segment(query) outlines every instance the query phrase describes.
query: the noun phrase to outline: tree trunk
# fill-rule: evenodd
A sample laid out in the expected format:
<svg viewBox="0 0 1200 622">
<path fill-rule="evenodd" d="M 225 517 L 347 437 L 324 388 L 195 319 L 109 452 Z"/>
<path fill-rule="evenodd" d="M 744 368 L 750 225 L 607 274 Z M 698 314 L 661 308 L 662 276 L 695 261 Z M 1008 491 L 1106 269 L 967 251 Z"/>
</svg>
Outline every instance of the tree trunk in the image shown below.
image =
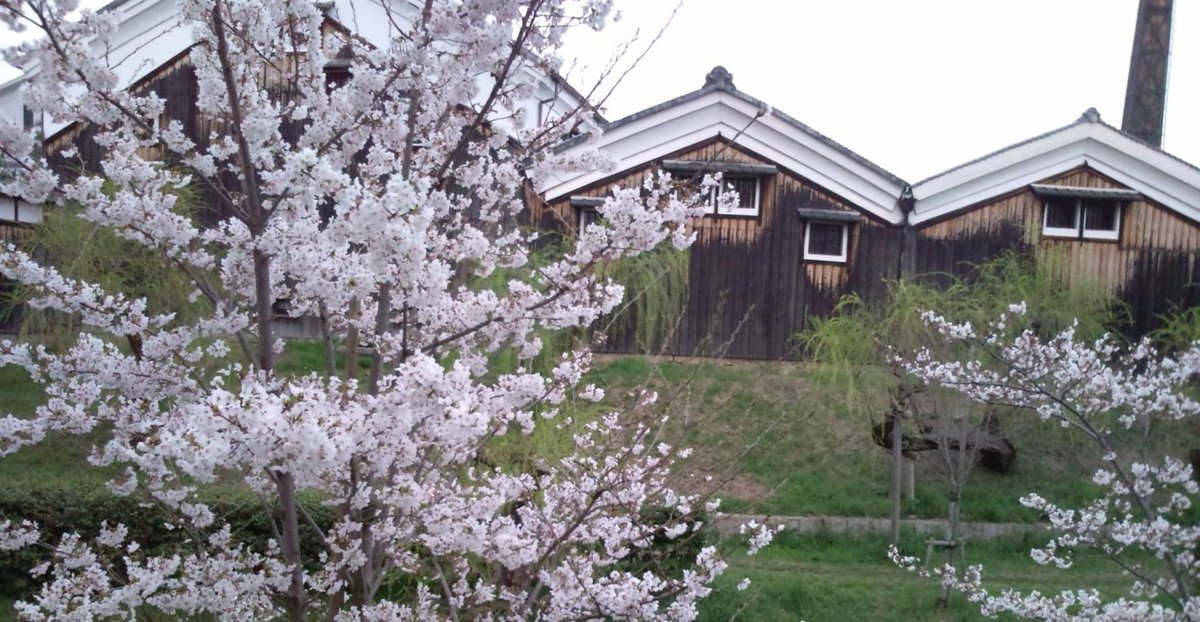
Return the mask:
<svg viewBox="0 0 1200 622">
<path fill-rule="evenodd" d="M 902 452 L 902 434 L 900 418 L 894 414 L 890 414 L 890 418 L 892 426 L 892 454 L 893 462 L 892 467 L 891 498 L 891 527 L 892 545 L 898 547 L 900 536 L 900 518 L 901 504 L 903 459 Z"/>
<path fill-rule="evenodd" d="M 905 459 L 904 464 L 904 495 L 907 500 L 911 501 L 915 500 L 915 460 L 911 459 Z"/>
<path fill-rule="evenodd" d="M 290 473 L 276 472 L 276 480 L 283 514 L 281 524 L 282 553 L 285 561 L 291 568 L 291 582 L 284 598 L 288 619 L 297 622 L 306 621 L 306 606 L 303 581 L 303 569 L 301 565 L 298 510 L 297 505 L 299 501 L 297 496 L 294 477 Z"/>
</svg>

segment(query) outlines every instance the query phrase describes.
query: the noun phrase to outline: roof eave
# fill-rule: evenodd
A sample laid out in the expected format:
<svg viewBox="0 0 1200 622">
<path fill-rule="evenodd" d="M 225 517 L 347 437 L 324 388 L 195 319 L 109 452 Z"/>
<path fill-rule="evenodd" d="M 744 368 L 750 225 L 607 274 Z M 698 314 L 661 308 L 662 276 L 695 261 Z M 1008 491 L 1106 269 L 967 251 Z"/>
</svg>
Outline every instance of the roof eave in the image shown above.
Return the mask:
<svg viewBox="0 0 1200 622">
<path fill-rule="evenodd" d="M 586 149 L 608 150 L 618 161 L 618 170 L 628 170 L 648 163 L 674 152 L 713 137 L 736 139 L 737 143 L 808 179 L 882 219 L 897 225 L 904 218 L 895 205 L 907 183 L 835 142 L 736 89 L 711 85 L 608 124 L 593 142 L 582 136 L 561 147 L 562 152 Z M 559 177 L 540 187 L 550 201 L 611 176 L 612 170 Z M 646 138 L 646 144 L 636 144 L 638 137 Z M 692 127 L 686 121 L 690 116 L 694 119 Z M 812 161 L 807 163 L 801 156 L 808 156 Z M 685 127 L 672 128 L 672 124 Z"/>
<path fill-rule="evenodd" d="M 913 225 L 942 218 L 1080 166 L 1088 166 L 1141 193 L 1147 197 L 1193 220 L 1200 218 L 1200 169 L 1100 121 L 1098 117 L 1085 115 L 1079 121 L 992 153 L 918 183 L 913 189 L 916 204 L 910 220 Z"/>
</svg>

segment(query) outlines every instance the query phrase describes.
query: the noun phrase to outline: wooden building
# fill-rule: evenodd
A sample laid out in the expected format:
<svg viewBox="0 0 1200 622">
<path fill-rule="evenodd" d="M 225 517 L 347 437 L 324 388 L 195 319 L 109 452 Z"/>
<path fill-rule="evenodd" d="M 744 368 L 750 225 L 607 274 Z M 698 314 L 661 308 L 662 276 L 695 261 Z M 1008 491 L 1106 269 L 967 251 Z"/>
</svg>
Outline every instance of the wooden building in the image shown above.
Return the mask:
<svg viewBox="0 0 1200 622">
<path fill-rule="evenodd" d="M 771 359 L 793 357 L 792 338 L 812 315 L 826 315 L 844 294 L 879 295 L 886 279 L 898 277 L 899 228 L 905 217 L 899 203 L 907 185 L 900 179 L 816 131 L 737 89 L 725 68 L 715 67 L 699 90 L 608 124 L 595 142 L 564 145 L 566 150 L 599 148 L 618 162 L 616 174 L 593 173 L 555 179 L 542 188 L 545 204 L 534 206 L 534 217 L 546 223 L 545 210 L 566 227 L 575 229 L 613 185 L 639 184 L 646 175 L 666 170 L 679 179 L 702 173 L 721 173 L 725 184 L 738 190 L 739 208 L 722 211 L 717 208 L 693 223 L 698 236 L 690 251 L 688 298 L 666 352 Z M 641 347 L 627 330 L 606 344 L 611 350 L 629 352 Z"/>
<path fill-rule="evenodd" d="M 1053 255 L 1070 281 L 1097 280 L 1130 306 L 1134 334 L 1150 330 L 1163 312 L 1200 303 L 1200 286 L 1194 285 L 1200 242 L 1200 170 L 1102 122 L 1094 109 L 1067 126 L 1011 146 L 911 185 L 800 123 L 735 88 L 728 72 L 717 66 L 699 90 L 608 124 L 596 141 L 567 143 L 565 151 L 600 148 L 618 162 L 615 172 L 567 176 L 547 182 L 532 209 L 539 223 L 574 230 L 593 216 L 596 206 L 614 185 L 637 185 L 648 175 L 665 170 L 678 176 L 722 172 L 726 183 L 740 192 L 740 207 L 722 213 L 716 209 L 692 223 L 699 234 L 689 257 L 688 294 L 677 328 L 661 349 L 673 353 L 772 359 L 797 357 L 791 340 L 811 316 L 827 315 L 842 295 L 854 292 L 869 301 L 883 296 L 887 279 L 933 273 L 968 274 L 974 266 L 1010 249 L 1045 258 Z M 613 351 L 632 352 L 645 348 L 627 330 L 605 346 Z"/>
<path fill-rule="evenodd" d="M 714 205 L 709 214 L 693 222 L 698 238 L 690 251 L 687 301 L 666 352 L 771 359 L 793 356 L 791 340 L 811 315 L 826 315 L 843 295 L 856 291 L 868 296 L 882 293 L 885 279 L 898 277 L 899 226 L 905 218 L 899 202 L 907 183 L 803 124 L 736 89 L 728 71 L 717 66 L 708 74 L 703 88 L 609 124 L 596 141 L 584 143 L 582 138 L 564 147 L 565 151 L 599 148 L 618 162 L 614 174 L 592 173 L 550 180 L 542 189 L 545 202 L 533 207 L 535 221 L 552 221 L 575 230 L 614 185 L 640 184 L 644 177 L 665 170 L 679 177 L 721 172 L 724 183 L 739 190 L 739 208 L 721 211 Z M 618 351 L 637 351 L 631 330 L 613 336 L 606 347 Z"/>
<path fill-rule="evenodd" d="M 827 315 L 841 297 L 853 291 L 869 301 L 885 294 L 887 279 L 930 272 L 962 273 L 1010 247 L 1040 256 L 1059 255 L 1071 278 L 1098 280 L 1131 305 L 1135 332 L 1143 332 L 1174 305 L 1190 306 L 1200 301 L 1200 288 L 1193 286 L 1200 239 L 1200 170 L 1108 125 L 1092 110 L 1070 125 L 1001 150 L 911 185 L 798 121 L 737 89 L 729 72 L 717 66 L 698 90 L 601 126 L 560 146 L 564 154 L 600 148 L 617 163 L 611 171 L 562 174 L 528 192 L 531 222 L 570 232 L 586 222 L 614 186 L 640 184 L 645 177 L 665 170 L 682 179 L 717 172 L 739 195 L 739 205 L 722 209 L 712 195 L 710 212 L 693 223 L 698 239 L 688 255 L 688 292 L 674 329 L 661 336 L 669 353 L 772 359 L 795 357 L 792 339 L 812 317 Z M 120 28 L 110 43 L 110 57 L 122 59 L 117 78 L 128 88 L 158 93 L 166 102 L 166 117 L 183 122 L 191 138 L 202 144 L 223 121 L 196 114 L 196 78 L 189 61 L 190 38 L 175 27 L 176 0 L 117 0 L 103 10 L 120 12 Z M 29 127 L 44 134 L 51 157 L 69 145 L 74 159 L 63 167 L 88 168 L 99 159 L 85 126 L 29 115 L 19 105 L 19 80 L 0 86 L 0 115 L 22 115 Z M 531 62 L 519 76 L 533 85 L 517 113 L 544 117 L 585 104 L 583 97 L 556 76 L 543 74 Z M 20 229 L 18 210 L 30 221 L 40 220 L 40 208 L 0 196 L 0 232 Z M 393 36 L 391 19 L 367 19 L 359 12 L 355 36 L 382 42 Z M 346 33 L 338 12 L 351 15 L 348 0 L 325 2 L 330 37 Z M 206 221 L 225 216 L 219 192 L 204 192 L 198 208 Z M 642 351 L 633 330 L 613 335 L 606 348 L 624 352 Z"/>
<path fill-rule="evenodd" d="M 916 272 L 944 271 L 963 275 L 972 263 L 983 261 L 1010 247 L 1045 258 L 1052 254 L 1068 280 L 1088 280 L 1102 284 L 1129 305 L 1134 335 L 1155 328 L 1159 314 L 1200 304 L 1200 275 L 1196 272 L 1200 249 L 1200 170 L 1103 122 L 1093 108 L 1071 124 L 998 151 L 915 184 L 911 189 L 916 201 L 908 222 L 916 229 Z"/>
<path fill-rule="evenodd" d="M 182 25 L 179 0 L 112 0 L 99 11 L 115 15 L 118 26 L 108 39 L 92 43 L 95 55 L 109 60 L 118 87 L 144 94 L 153 92 L 164 101 L 164 112 L 154 123 L 181 122 L 185 135 L 203 150 L 214 136 L 224 134 L 226 118 L 201 114 L 196 105 L 199 87 L 190 54 L 194 43 L 190 25 Z M 56 119 L 25 108 L 21 87 L 40 72 L 36 65 L 22 67 L 23 75 L 0 85 L 0 116 L 24 124 L 25 130 L 45 137 L 45 152 L 52 165 L 65 175 L 82 170 L 95 170 L 105 150 L 91 139 L 95 130 L 74 119 Z M 318 3 L 324 15 L 323 30 L 335 50 L 338 43 L 352 41 L 366 45 L 387 46 L 419 16 L 422 5 L 404 0 L 358 3 L 351 0 L 329 0 Z M 588 106 L 585 97 L 554 72 L 545 71 L 540 64 L 522 56 L 511 68 L 511 79 L 521 84 L 521 100 L 516 102 L 513 110 L 500 110 L 492 125 L 540 123 Z M 28 226 L 42 221 L 42 207 L 18 197 L 0 195 L 0 244 L 28 233 Z M 197 183 L 191 207 L 201 224 L 212 224 L 230 215 L 227 194 L 218 188 L 235 183 L 231 176 L 214 183 Z M 332 83 L 350 71 L 349 59 L 338 57 L 324 68 Z M 17 327 L 17 317 L 0 315 L 0 332 Z M 267 85 L 281 84 L 274 94 L 286 97 L 280 76 L 263 75 Z M 146 150 L 145 158 L 170 160 L 170 156 L 160 151 Z M 14 285 L 0 281 L 0 304 Z M 285 139 L 294 136 L 298 127 L 281 127 Z M 488 76 L 480 75 L 481 88 L 490 87 Z M 0 159 L 0 179 L 4 174 L 4 162 Z"/>
<path fill-rule="evenodd" d="M 42 220 L 42 207 L 15 197 L 0 195 L 0 252 L 10 244 L 17 245 L 22 244 L 30 235 L 30 227 Z M 0 276 L 0 333 L 18 332 L 22 319 L 22 307 L 10 304 L 16 294 L 17 284 Z"/>
</svg>

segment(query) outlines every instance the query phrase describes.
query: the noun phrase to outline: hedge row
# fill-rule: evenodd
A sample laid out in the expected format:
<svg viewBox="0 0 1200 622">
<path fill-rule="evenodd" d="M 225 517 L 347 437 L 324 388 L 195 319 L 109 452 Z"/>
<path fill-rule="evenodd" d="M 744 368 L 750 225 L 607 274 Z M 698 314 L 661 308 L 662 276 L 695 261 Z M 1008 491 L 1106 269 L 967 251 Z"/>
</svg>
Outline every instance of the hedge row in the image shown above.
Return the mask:
<svg viewBox="0 0 1200 622">
<path fill-rule="evenodd" d="M 88 536 L 95 536 L 103 523 L 127 525 L 129 540 L 136 540 L 146 553 L 161 554 L 190 550 L 189 533 L 167 527 L 163 510 L 138 497 L 117 497 L 104 488 L 73 489 L 51 486 L 43 488 L 6 488 L 0 485 L 0 520 L 33 520 L 41 527 L 44 539 L 54 543 L 63 533 L 76 532 Z M 639 574 L 647 569 L 675 574 L 690 566 L 701 548 L 715 540 L 715 533 L 704 518 L 705 529 L 674 539 L 657 538 L 649 549 L 639 552 L 622 564 L 622 568 Z M 267 514 L 259 501 L 247 493 L 226 494 L 205 500 L 220 519 L 233 527 L 235 538 L 255 549 L 262 550 L 275 535 Z M 36 590 L 36 581 L 29 574 L 30 569 L 45 560 L 45 551 L 34 546 L 15 552 L 0 551 L 0 596 L 11 598 L 27 597 Z M 323 529 L 333 523 L 333 510 L 317 503 L 306 503 L 314 519 Z M 679 517 L 672 512 L 661 508 L 646 509 L 645 520 L 661 524 L 676 521 Z M 305 529 L 302 550 L 314 555 L 310 562 L 316 564 L 315 554 L 320 548 L 311 530 Z"/>
<path fill-rule="evenodd" d="M 146 502 L 144 497 L 117 497 L 104 488 L 75 489 L 50 486 L 42 488 L 0 488 L 0 520 L 32 520 L 40 526 L 45 540 L 55 542 L 63 533 L 76 532 L 89 536 L 97 534 L 102 524 L 125 524 L 129 530 L 129 539 L 137 541 L 145 551 L 158 554 L 189 550 L 189 534 L 179 529 L 168 529 L 162 509 Z M 233 527 L 236 539 L 260 550 L 275 536 L 267 514 L 259 501 L 248 493 L 215 495 L 205 500 L 216 515 Z M 0 595 L 13 598 L 29 595 L 36 585 L 29 573 L 31 568 L 45 560 L 45 551 L 31 547 L 15 552 L 0 552 Z M 333 523 L 332 510 L 318 504 L 307 504 L 318 524 L 328 525 Z M 302 550 L 316 551 L 315 541 L 303 543 Z M 310 529 L 305 531 L 306 538 L 315 538 Z"/>
</svg>

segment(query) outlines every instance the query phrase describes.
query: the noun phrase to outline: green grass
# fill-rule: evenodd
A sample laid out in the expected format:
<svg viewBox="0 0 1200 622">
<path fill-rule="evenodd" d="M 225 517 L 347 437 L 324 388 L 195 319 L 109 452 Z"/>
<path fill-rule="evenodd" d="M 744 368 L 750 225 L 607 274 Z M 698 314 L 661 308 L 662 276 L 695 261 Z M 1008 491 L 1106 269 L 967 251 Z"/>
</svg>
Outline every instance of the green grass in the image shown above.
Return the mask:
<svg viewBox="0 0 1200 622">
<path fill-rule="evenodd" d="M 0 393 L 3 397 L 3 409 L 10 413 L 24 416 L 32 414 L 34 410 L 43 400 L 43 394 L 40 387 L 31 382 L 29 375 L 21 368 L 14 366 L 0 366 Z"/>
<path fill-rule="evenodd" d="M 845 382 L 829 380 L 828 368 L 809 364 L 706 361 L 678 362 L 636 357 L 603 357 L 585 381 L 605 386 L 612 401 L 577 412 L 576 419 L 585 419 L 604 409 L 620 408 L 632 390 L 644 383 L 660 390 L 660 405 L 671 420 L 664 429 L 697 452 L 683 468 L 698 474 L 683 485 L 701 491 L 705 474 L 729 478 L 718 491 L 724 510 L 787 514 L 821 514 L 884 517 L 888 515 L 889 454 L 870 440 L 871 420 L 864 415 L 889 387 L 889 375 L 869 368 L 858 371 L 857 408 L 850 408 Z M 702 608 L 704 620 L 724 620 L 736 614 L 744 620 L 977 620 L 979 613 L 960 597 L 946 610 L 933 609 L 938 588 L 894 567 L 885 557 L 886 542 L 881 538 L 787 537 L 754 557 L 731 556 L 731 569 Z M 1032 521 L 1038 517 L 1018 504 L 1017 498 L 1032 491 L 1067 505 L 1088 499 L 1094 491 L 1086 481 L 1096 462 L 1092 447 L 1068 432 L 1025 416 L 1006 419 L 1003 425 L 1020 452 L 1014 470 L 1006 475 L 973 471 L 964 490 L 963 515 L 965 520 Z M 105 473 L 81 466 L 99 433 L 80 437 L 60 435 L 0 460 L 0 491 L 60 488 L 103 492 Z M 1029 540 L 969 543 L 968 562 L 983 562 L 998 586 L 1051 590 L 1083 585 L 1118 591 L 1125 586 L 1110 564 L 1087 556 L 1068 573 L 1038 567 L 1028 559 Z M 944 479 L 932 456 L 918 462 L 916 498 L 904 506 L 906 516 L 940 519 L 945 513 Z M 20 369 L 0 368 L 0 402 L 6 411 L 28 416 L 42 400 L 41 392 Z M 514 461 L 566 450 L 563 433 L 542 425 L 533 435 L 493 447 L 499 460 Z M 322 366 L 320 343 L 296 343 L 288 345 L 280 370 L 295 375 Z M 923 554 L 923 539 L 909 535 L 905 552 Z M 753 580 L 753 589 L 739 593 L 732 587 L 745 576 Z M 1196 436 L 1190 432 L 1178 435 L 1183 443 Z M 12 610 L 0 601 L 0 612 Z"/>
<path fill-rule="evenodd" d="M 729 559 L 730 568 L 718 582 L 714 593 L 701 604 L 701 621 L 728 620 L 736 614 L 740 620 L 806 620 L 810 622 L 855 620 L 888 621 L 931 620 L 960 621 L 986 619 L 960 594 L 953 594 L 948 608 L 935 608 L 939 587 L 895 566 L 886 558 L 887 542 L 885 538 L 846 538 L 826 536 L 801 537 L 782 534 L 774 544 L 750 558 L 736 551 Z M 1018 538 L 968 544 L 966 551 L 968 563 L 983 563 L 985 584 L 993 593 L 1003 588 L 1051 591 L 1087 586 L 1099 588 L 1102 593 L 1119 593 L 1128 586 L 1124 576 L 1105 560 L 1093 555 L 1080 556 L 1074 568 L 1066 571 L 1038 566 L 1029 559 L 1028 550 L 1037 540 Z M 900 546 L 905 553 L 924 553 L 924 540 L 917 535 L 907 533 Z M 744 578 L 751 578 L 751 587 L 742 593 L 733 587 Z"/>
<path fill-rule="evenodd" d="M 889 515 L 890 452 L 878 447 L 871 438 L 872 419 L 857 412 L 870 412 L 874 404 L 881 418 L 891 377 L 881 370 L 868 368 L 859 371 L 855 399 L 866 407 L 850 408 L 844 379 L 831 379 L 825 367 L 808 364 L 704 361 L 687 363 L 632 357 L 617 357 L 601 360 L 592 379 L 608 387 L 609 395 L 621 395 L 647 378 L 667 396 L 687 382 L 686 394 L 669 410 L 680 411 L 700 423 L 680 432 L 685 445 L 697 449 L 692 468 L 717 476 L 714 467 L 738 463 L 743 471 L 720 492 L 725 510 L 797 515 L 812 514 L 885 517 Z M 976 468 L 967 479 L 962 508 L 964 520 L 1011 522 L 1035 522 L 1039 516 L 1018 504 L 1019 497 L 1034 491 L 1064 504 L 1079 503 L 1091 498 L 1095 490 L 1088 480 L 1097 463 L 1092 446 L 1064 430 L 1024 415 L 1003 420 L 1004 429 L 1017 446 L 1018 457 L 1014 468 L 1004 476 Z M 904 502 L 904 514 L 920 518 L 942 518 L 946 511 L 946 479 L 933 452 L 917 460 L 915 500 Z M 673 419 L 681 419 L 679 412 L 671 412 Z"/>
<path fill-rule="evenodd" d="M 919 620 L 970 621 L 986 619 L 960 594 L 953 595 L 948 609 L 936 608 L 937 586 L 897 567 L 886 558 L 887 541 L 882 538 L 801 537 L 783 534 L 769 547 L 750 558 L 739 548 L 728 554 L 729 568 L 716 584 L 714 593 L 701 603 L 701 620 L 716 622 L 734 618 L 750 621 L 776 621 L 805 620 L 809 622 L 863 620 L 882 622 Z M 1083 555 L 1072 570 L 1063 571 L 1036 566 L 1028 557 L 1028 549 L 1037 541 L 1023 538 L 968 544 L 968 562 L 985 564 L 985 580 L 989 588 L 1060 590 L 1084 585 L 1115 593 L 1126 587 L 1124 578 L 1113 567 L 1095 556 Z M 923 539 L 908 533 L 901 546 L 906 552 L 923 551 Z M 0 622 L 10 619 L 12 599 L 0 599 Z M 739 593 L 734 586 L 745 577 L 752 580 L 750 588 Z"/>
<path fill-rule="evenodd" d="M 286 344 L 284 351 L 277 364 L 277 369 L 280 374 L 288 376 L 300 376 L 315 371 L 322 372 L 325 368 L 325 354 L 322 343 L 316 342 L 297 341 Z M 370 366 L 370 354 L 358 354 L 358 368 L 360 379 L 365 379 Z M 335 368 L 341 373 L 346 359 L 344 349 L 340 348 L 335 352 Z"/>
<path fill-rule="evenodd" d="M 696 449 L 695 457 L 683 468 L 696 472 L 697 478 L 734 474 L 720 492 L 724 510 L 785 514 L 816 514 L 887 517 L 889 510 L 890 454 L 872 443 L 869 418 L 851 413 L 844 384 L 830 381 L 820 366 L 791 363 L 672 362 L 639 357 L 614 357 L 601 359 L 587 380 L 606 387 L 611 400 L 589 412 L 613 408 L 643 381 L 660 390 L 662 406 L 671 417 L 676 444 Z M 1093 449 L 1076 436 L 1028 416 L 1007 418 L 1003 424 L 1019 453 L 1014 469 L 1005 476 L 977 469 L 968 477 L 962 508 L 964 520 L 1033 522 L 1038 516 L 1018 504 L 1017 498 L 1034 491 L 1063 504 L 1083 502 L 1095 492 L 1088 479 L 1096 464 Z M 90 468 L 79 468 L 97 437 L 56 435 L 41 444 L 0 459 L 0 487 L 46 485 L 99 487 L 106 474 Z M 905 516 L 940 519 L 946 510 L 944 477 L 933 454 L 918 460 L 915 499 L 904 503 Z M 20 369 L 0 367 L 0 395 L 8 412 L 28 415 L 41 400 L 41 392 Z M 496 445 L 499 456 L 522 456 L 530 452 L 563 451 L 564 439 L 547 425 L 530 438 Z M 296 374 L 322 366 L 320 343 L 290 343 L 279 366 L 284 373 Z M 858 400 L 881 403 L 890 379 L 883 373 L 868 369 L 860 374 Z"/>
<path fill-rule="evenodd" d="M 85 486 L 89 488 L 101 487 L 108 474 L 93 468 L 80 468 L 86 461 L 87 455 L 96 435 L 77 436 L 62 434 L 52 434 L 36 446 L 25 448 L 11 455 L 0 458 L 0 489 L 25 488 L 53 485 Z M 0 415 L 11 413 L 18 416 L 30 416 L 43 400 L 42 388 L 32 383 L 26 371 L 16 367 L 0 367 Z"/>
</svg>

